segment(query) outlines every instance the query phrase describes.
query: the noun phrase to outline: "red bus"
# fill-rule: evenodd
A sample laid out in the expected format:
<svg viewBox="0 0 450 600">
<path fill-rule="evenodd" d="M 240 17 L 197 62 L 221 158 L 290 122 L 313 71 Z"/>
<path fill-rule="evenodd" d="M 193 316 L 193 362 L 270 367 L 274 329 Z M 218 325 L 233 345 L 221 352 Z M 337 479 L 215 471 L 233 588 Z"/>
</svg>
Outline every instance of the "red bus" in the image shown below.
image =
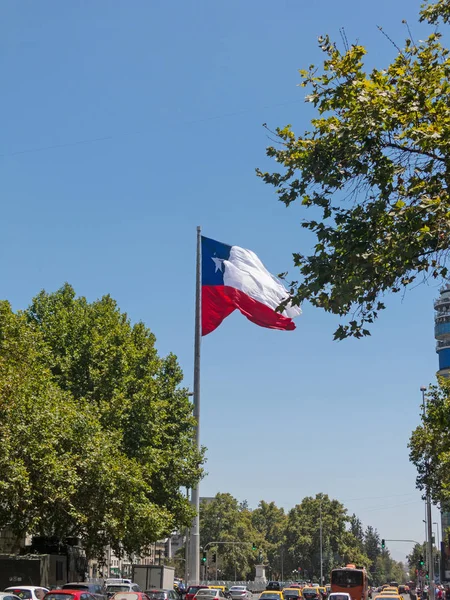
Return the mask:
<svg viewBox="0 0 450 600">
<path fill-rule="evenodd" d="M 331 593 L 338 592 L 350 594 L 352 600 L 368 600 L 368 578 L 367 573 L 364 567 L 357 567 L 353 564 L 349 564 L 345 567 L 333 569 L 331 573 Z"/>
</svg>

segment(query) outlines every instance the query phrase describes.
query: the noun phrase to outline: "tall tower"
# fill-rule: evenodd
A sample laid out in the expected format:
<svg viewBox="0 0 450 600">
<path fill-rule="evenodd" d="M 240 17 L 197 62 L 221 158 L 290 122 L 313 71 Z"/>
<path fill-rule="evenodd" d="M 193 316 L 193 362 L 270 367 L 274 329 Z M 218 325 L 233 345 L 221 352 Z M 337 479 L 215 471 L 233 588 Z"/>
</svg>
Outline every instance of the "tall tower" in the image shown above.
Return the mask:
<svg viewBox="0 0 450 600">
<path fill-rule="evenodd" d="M 435 313 L 435 337 L 437 342 L 436 347 L 436 351 L 439 357 L 439 368 L 438 375 L 446 377 L 450 377 L 450 283 L 440 289 L 440 294 L 438 298 L 434 303 Z"/>
<path fill-rule="evenodd" d="M 448 284 L 440 289 L 440 296 L 434 301 L 435 315 L 435 330 L 436 348 L 439 358 L 439 370 L 437 374 L 444 377 L 450 377 L 450 285 Z M 442 536 L 441 547 L 440 582 L 444 581 L 448 582 L 450 579 L 450 544 L 447 537 L 446 532 L 450 524 L 450 512 L 441 509 L 441 528 Z"/>
</svg>

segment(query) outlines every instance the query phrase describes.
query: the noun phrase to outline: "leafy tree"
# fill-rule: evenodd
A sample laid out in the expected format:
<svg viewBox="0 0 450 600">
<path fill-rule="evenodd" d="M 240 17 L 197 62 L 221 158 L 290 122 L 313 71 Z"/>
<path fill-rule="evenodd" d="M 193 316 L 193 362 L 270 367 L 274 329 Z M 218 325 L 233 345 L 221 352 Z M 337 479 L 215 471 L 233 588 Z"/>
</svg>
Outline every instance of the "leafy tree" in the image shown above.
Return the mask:
<svg viewBox="0 0 450 600">
<path fill-rule="evenodd" d="M 372 577 L 375 582 L 378 583 L 378 580 L 376 576 L 376 562 L 381 553 L 381 547 L 380 538 L 378 533 L 376 529 L 371 526 L 367 526 L 364 535 L 364 551 L 367 556 L 370 560 L 372 564 L 370 566 L 369 570 Z"/>
<path fill-rule="evenodd" d="M 252 549 L 252 544 L 256 543 L 259 549 L 263 547 L 263 536 L 253 528 L 251 512 L 247 508 L 242 507 L 234 497 L 227 493 L 218 493 L 211 502 L 202 502 L 200 508 L 200 527 L 202 546 L 204 547 L 212 542 L 232 542 L 215 546 L 210 546 L 208 550 L 210 556 L 213 551 L 217 554 L 218 566 L 222 573 L 224 579 L 234 580 L 236 575 L 237 579 L 248 579 L 257 560 L 257 555 Z"/>
<path fill-rule="evenodd" d="M 283 508 L 278 508 L 273 501 L 269 503 L 261 500 L 257 508 L 252 513 L 252 522 L 253 526 L 263 537 L 265 541 L 263 548 L 272 571 L 272 576 L 280 577 L 284 571 L 285 533 L 287 518 Z"/>
<path fill-rule="evenodd" d="M 174 356 L 159 359 L 154 348 L 154 338 L 141 323 L 133 327 L 109 297 L 90 304 L 84 298 L 76 299 L 72 288 L 67 285 L 54 294 L 41 293 L 26 313 L 14 314 L 7 302 L 0 302 L 0 442 L 2 446 L 0 461 L 0 527 L 7 525 L 19 535 L 25 532 L 62 538 L 69 536 L 80 536 L 89 556 L 101 556 L 104 545 L 110 544 L 116 552 L 140 553 L 152 542 L 189 523 L 193 512 L 180 492 L 180 486 L 192 487 L 200 477 L 202 457 L 196 450 L 189 402 L 185 391 L 178 389 L 181 373 Z"/>
<path fill-rule="evenodd" d="M 417 44 L 408 38 L 392 63 L 381 69 L 365 70 L 363 60 L 366 50 L 362 45 L 354 44 L 342 51 L 327 36 L 319 37 L 319 44 L 326 57 L 321 69 L 313 65 L 300 72 L 303 85 L 312 91 L 306 98 L 318 110 L 309 131 L 297 136 L 289 125 L 275 131 L 279 145 L 269 147 L 266 154 L 282 166 L 281 172 L 258 172 L 265 182 L 275 186 L 279 199 L 287 206 L 297 201 L 314 214 L 301 225 L 315 235 L 316 241 L 311 255 L 297 252 L 292 256 L 302 279 L 291 284 L 292 299 L 295 305 L 307 300 L 313 305 L 350 320 L 336 329 L 335 339 L 368 335 L 368 327 L 384 308 L 383 297 L 387 292 L 400 292 L 421 277 L 444 278 L 448 275 L 447 258 L 450 235 L 450 82 L 450 59 L 448 49 L 442 46 L 440 31 L 435 31 Z M 420 19 L 429 23 L 450 23 L 450 9 L 448 0 L 422 6 Z"/>
<path fill-rule="evenodd" d="M 333 567 L 346 562 L 355 561 L 359 564 L 369 565 L 370 561 L 358 548 L 358 543 L 354 535 L 348 529 L 350 520 L 344 506 L 336 500 L 332 500 L 326 494 L 318 494 L 315 498 L 309 497 L 304 498 L 301 503 L 290 510 L 288 514 L 286 531 L 287 563 L 288 570 L 300 566 L 308 578 L 317 580 L 320 575 L 320 511 L 322 513 L 323 563 L 323 573 L 329 573 Z"/>
<path fill-rule="evenodd" d="M 418 488 L 422 490 L 428 489 L 434 502 L 439 503 L 443 506 L 450 506 L 450 421 L 448 416 L 450 412 L 450 381 L 440 377 L 437 385 L 430 387 L 427 393 L 427 408 L 426 415 L 422 417 L 422 424 L 413 431 L 409 442 L 410 454 L 410 459 L 417 469 L 418 473 L 416 481 Z"/>
<path fill-rule="evenodd" d="M 352 514 L 349 519 L 350 526 L 350 530 L 351 534 L 355 537 L 358 543 L 358 548 L 362 551 L 364 544 L 364 533 L 362 523 L 360 519 L 354 514 Z"/>
</svg>

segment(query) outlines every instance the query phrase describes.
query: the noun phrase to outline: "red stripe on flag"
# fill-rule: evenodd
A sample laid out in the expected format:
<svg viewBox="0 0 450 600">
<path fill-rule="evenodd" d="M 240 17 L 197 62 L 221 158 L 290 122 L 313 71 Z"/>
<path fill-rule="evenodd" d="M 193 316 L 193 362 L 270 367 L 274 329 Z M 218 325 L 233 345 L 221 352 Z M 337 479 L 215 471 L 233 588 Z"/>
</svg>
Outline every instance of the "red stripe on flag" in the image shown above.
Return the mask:
<svg viewBox="0 0 450 600">
<path fill-rule="evenodd" d="M 296 326 L 293 320 L 277 312 L 260 302 L 253 299 L 243 292 L 232 287 L 228 286 L 202 286 L 202 335 L 204 336 L 215 330 L 222 322 L 227 317 L 237 308 L 247 319 L 260 326 L 272 329 L 283 330 L 294 330 Z"/>
</svg>

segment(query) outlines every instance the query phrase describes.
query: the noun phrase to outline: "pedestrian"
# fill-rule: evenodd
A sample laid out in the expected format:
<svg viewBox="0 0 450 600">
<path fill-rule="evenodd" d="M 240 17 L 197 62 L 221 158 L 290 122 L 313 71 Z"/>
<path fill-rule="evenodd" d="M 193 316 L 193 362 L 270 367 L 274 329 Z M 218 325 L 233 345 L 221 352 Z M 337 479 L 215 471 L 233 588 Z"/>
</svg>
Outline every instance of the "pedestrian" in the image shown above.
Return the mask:
<svg viewBox="0 0 450 600">
<path fill-rule="evenodd" d="M 445 596 L 446 600 L 450 600 L 450 586 L 448 585 L 447 584 L 445 592 Z"/>
</svg>

